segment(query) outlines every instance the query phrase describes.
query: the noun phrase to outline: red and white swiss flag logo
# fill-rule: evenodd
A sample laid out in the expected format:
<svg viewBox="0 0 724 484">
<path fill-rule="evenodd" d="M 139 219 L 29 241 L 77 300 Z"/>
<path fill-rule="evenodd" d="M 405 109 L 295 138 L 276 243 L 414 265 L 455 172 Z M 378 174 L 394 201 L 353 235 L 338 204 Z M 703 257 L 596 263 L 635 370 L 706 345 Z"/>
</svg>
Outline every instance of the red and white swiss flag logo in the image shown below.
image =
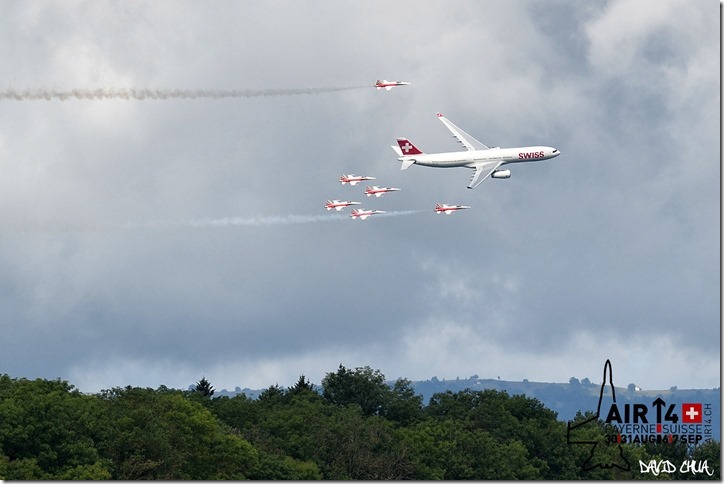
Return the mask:
<svg viewBox="0 0 724 484">
<path fill-rule="evenodd" d="M 682 423 L 701 424 L 703 419 L 702 408 L 702 403 L 682 403 Z"/>
</svg>

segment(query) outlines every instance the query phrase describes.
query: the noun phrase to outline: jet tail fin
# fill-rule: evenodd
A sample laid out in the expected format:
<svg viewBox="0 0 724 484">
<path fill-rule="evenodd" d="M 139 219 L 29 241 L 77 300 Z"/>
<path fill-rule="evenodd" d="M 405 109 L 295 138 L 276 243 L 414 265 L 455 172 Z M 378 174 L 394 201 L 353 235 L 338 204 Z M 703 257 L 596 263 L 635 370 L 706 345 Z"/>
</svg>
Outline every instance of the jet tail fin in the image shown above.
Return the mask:
<svg viewBox="0 0 724 484">
<path fill-rule="evenodd" d="M 412 144 L 408 139 L 404 138 L 397 138 L 397 141 L 399 148 L 403 154 L 403 156 L 416 155 L 425 154 Z"/>
<path fill-rule="evenodd" d="M 401 170 L 405 170 L 410 166 L 415 163 L 415 159 L 410 156 L 425 154 L 412 144 L 408 139 L 404 138 L 397 138 L 398 146 L 392 146 L 393 150 L 398 154 L 400 161 L 402 161 Z"/>
</svg>

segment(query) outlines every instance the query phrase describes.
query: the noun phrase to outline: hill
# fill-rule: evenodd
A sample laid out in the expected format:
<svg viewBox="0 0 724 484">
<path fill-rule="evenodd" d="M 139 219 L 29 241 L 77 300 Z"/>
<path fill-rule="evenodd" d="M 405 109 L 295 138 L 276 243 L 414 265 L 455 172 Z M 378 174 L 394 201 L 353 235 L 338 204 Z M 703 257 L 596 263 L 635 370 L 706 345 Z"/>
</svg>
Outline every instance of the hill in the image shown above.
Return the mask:
<svg viewBox="0 0 724 484">
<path fill-rule="evenodd" d="M 475 375 L 465 379 L 446 380 L 434 377 L 423 381 L 412 381 L 411 385 L 415 392 L 423 397 L 423 403 L 427 404 L 433 394 L 449 391 L 454 393 L 464 390 L 489 390 L 504 391 L 511 395 L 522 395 L 540 400 L 546 407 L 556 412 L 560 422 L 573 420 L 577 412 L 596 411 L 601 388 L 600 383 L 593 383 L 585 378 L 581 381 L 573 377 L 568 383 L 531 382 L 526 380 L 520 381 L 511 381 L 492 379 L 482 379 Z M 638 403 L 650 406 L 653 400 L 660 397 L 668 403 L 680 404 L 690 402 L 711 404 L 712 412 L 717 418 L 714 427 L 714 438 L 721 441 L 721 423 L 717 417 L 721 415 L 720 388 L 708 389 L 678 389 L 674 387 L 667 390 L 642 390 L 637 388 L 615 387 L 617 397 L 621 403 Z M 242 389 L 238 387 L 234 391 L 220 390 L 216 395 L 232 396 L 242 393 L 251 398 L 257 398 L 263 390 Z"/>
</svg>

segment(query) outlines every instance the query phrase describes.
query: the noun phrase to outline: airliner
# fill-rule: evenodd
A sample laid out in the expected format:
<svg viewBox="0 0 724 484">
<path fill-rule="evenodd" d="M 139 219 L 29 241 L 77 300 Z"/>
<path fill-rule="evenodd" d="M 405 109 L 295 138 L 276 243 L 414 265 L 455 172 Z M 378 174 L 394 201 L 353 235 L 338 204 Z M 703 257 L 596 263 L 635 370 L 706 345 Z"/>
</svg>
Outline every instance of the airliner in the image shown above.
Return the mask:
<svg viewBox="0 0 724 484">
<path fill-rule="evenodd" d="M 472 190 L 489 177 L 505 179 L 511 176 L 510 170 L 499 170 L 501 166 L 514 163 L 540 161 L 550 159 L 560 155 L 560 151 L 552 147 L 544 146 L 533 146 L 513 148 L 488 147 L 468 134 L 444 117 L 442 113 L 437 113 L 437 117 L 452 133 L 453 137 L 465 147 L 467 151 L 462 151 L 427 154 L 421 151 L 406 138 L 397 138 L 398 146 L 391 146 L 398 155 L 398 160 L 402 162 L 401 170 L 405 170 L 413 164 L 424 166 L 445 168 L 452 167 L 465 167 L 475 170 L 467 187 Z"/>
</svg>

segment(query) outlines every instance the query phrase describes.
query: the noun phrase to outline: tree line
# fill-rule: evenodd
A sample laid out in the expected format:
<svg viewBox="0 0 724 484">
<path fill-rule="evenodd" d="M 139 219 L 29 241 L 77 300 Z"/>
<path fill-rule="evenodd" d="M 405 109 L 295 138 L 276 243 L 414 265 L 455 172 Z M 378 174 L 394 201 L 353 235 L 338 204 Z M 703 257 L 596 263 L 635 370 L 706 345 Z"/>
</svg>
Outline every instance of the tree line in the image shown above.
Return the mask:
<svg viewBox="0 0 724 484">
<path fill-rule="evenodd" d="M 270 386 L 255 400 L 244 395 L 215 397 L 213 386 L 203 377 L 192 390 L 129 387 L 108 389 L 95 394 L 84 394 L 66 381 L 16 378 L 0 374 L 0 479 L 42 480 L 145 479 L 335 479 L 375 480 L 399 479 L 560 479 L 719 478 L 720 444 L 714 441 L 695 447 L 679 444 L 632 444 L 600 447 L 603 457 L 625 457 L 631 469 L 601 467 L 583 470 L 591 455 L 589 446 L 567 444 L 567 425 L 537 399 L 494 390 L 435 393 L 426 406 L 405 378 L 388 385 L 383 374 L 368 367 L 349 369 L 341 365 L 335 372 L 327 373 L 318 389 L 303 376 L 291 387 Z M 706 460 L 714 475 L 675 472 L 658 474 L 640 473 L 639 462 L 664 461 L 679 462 L 685 459 Z M 604 428 L 601 422 L 581 430 L 586 438 L 602 441 Z M 591 413 L 577 414 L 576 422 L 590 418 Z"/>
</svg>

